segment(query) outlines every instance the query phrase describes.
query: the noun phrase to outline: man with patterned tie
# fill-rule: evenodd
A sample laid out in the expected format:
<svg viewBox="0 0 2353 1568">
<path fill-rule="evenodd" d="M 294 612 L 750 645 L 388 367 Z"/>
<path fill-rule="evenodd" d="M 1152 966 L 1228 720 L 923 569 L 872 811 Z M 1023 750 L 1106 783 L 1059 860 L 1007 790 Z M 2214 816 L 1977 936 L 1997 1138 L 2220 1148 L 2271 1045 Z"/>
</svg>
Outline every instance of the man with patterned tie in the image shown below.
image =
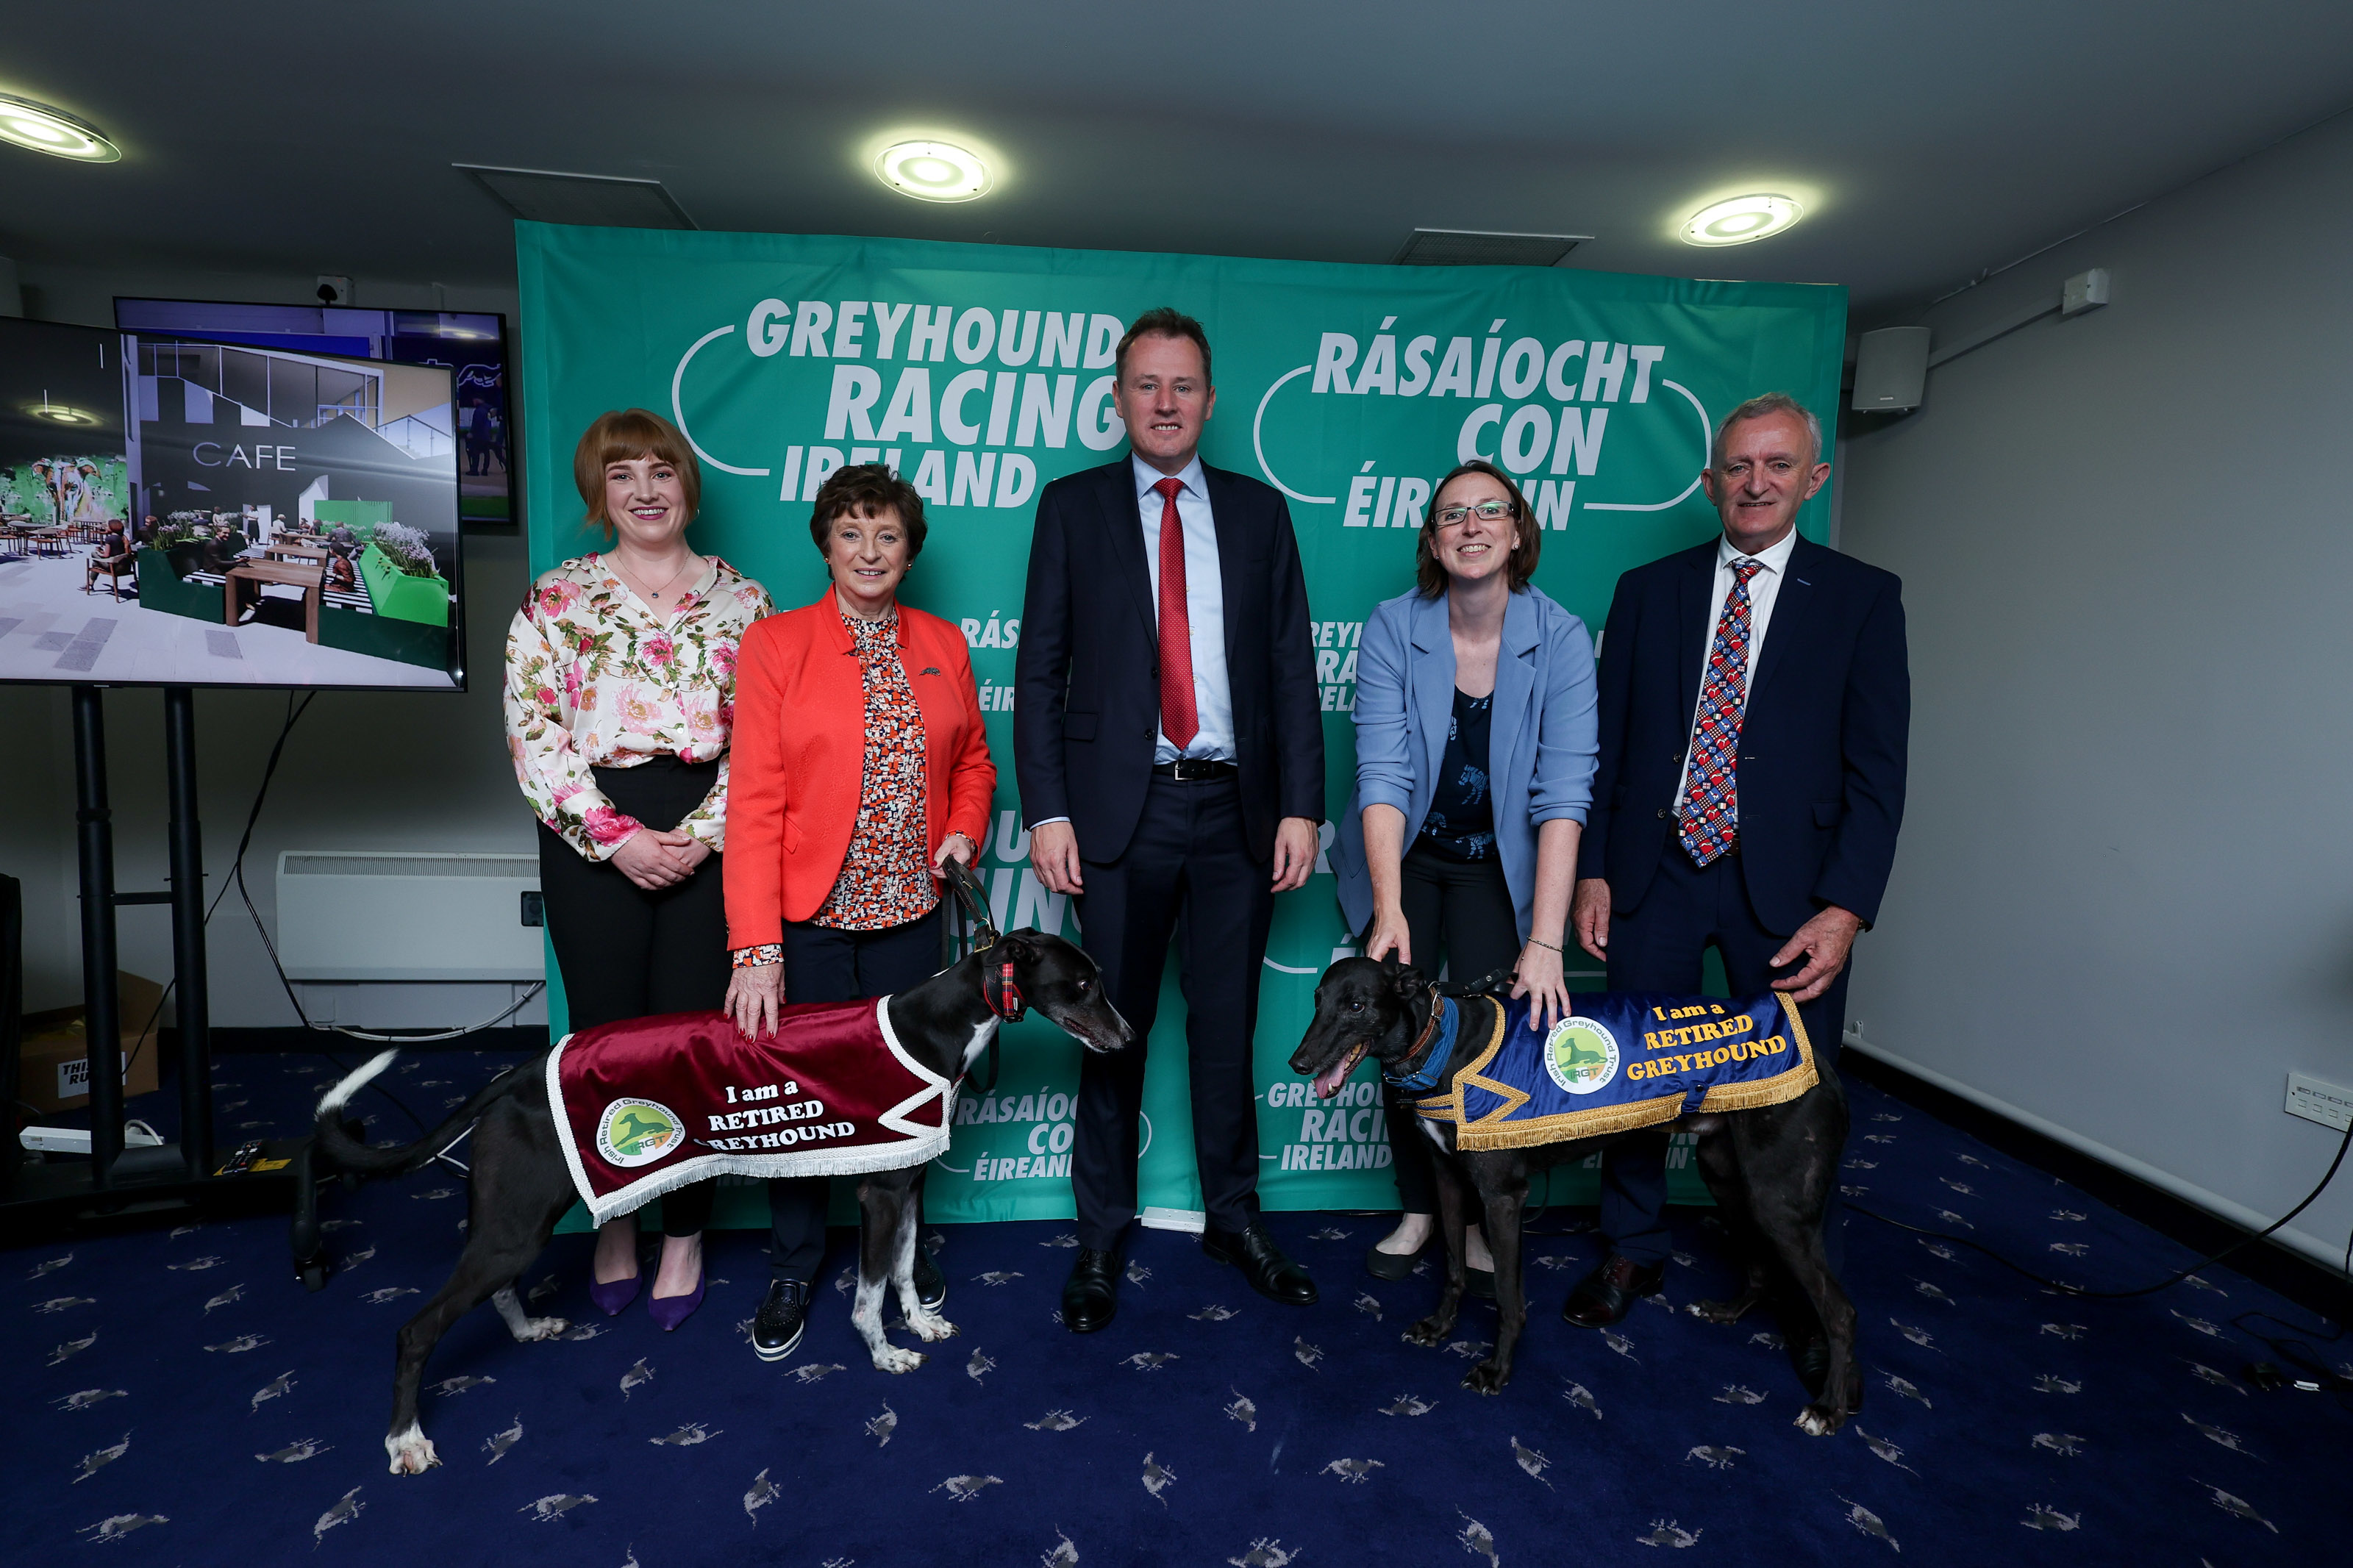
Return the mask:
<svg viewBox="0 0 2353 1568">
<path fill-rule="evenodd" d="M 1828 479 L 1819 420 L 1789 396 L 1771 393 L 1734 408 L 1716 433 L 1703 481 L 1724 525 L 1715 540 L 1629 572 L 1620 579 L 1605 628 L 1599 670 L 1599 756 L 1590 819 L 1583 841 L 1571 923 L 1582 946 L 1606 962 L 1610 990 L 1697 993 L 1705 948 L 1716 946 L 1734 995 L 1775 987 L 1796 1002 L 1826 1078 L 1841 1038 L 1850 945 L 1877 918 L 1904 808 L 1910 696 L 1899 579 L 1797 535 L 1797 511 Z M 1620 1321 L 1636 1297 L 1657 1293 L 1671 1243 L 1664 1223 L 1663 1140 L 1623 1142 L 1605 1154 L 1601 1226 L 1612 1247 L 1603 1264 L 1572 1290 L 1564 1312 L 1569 1321 L 1599 1328 Z M 1835 1191 L 1822 1237 L 1835 1273 L 1841 1254 Z"/>
<path fill-rule="evenodd" d="M 1282 495 L 1256 479 L 1203 465 L 1197 449 L 1215 402 L 1207 335 L 1194 319 L 1165 307 L 1142 315 L 1117 346 L 1114 399 L 1129 433 L 1130 457 L 1045 486 L 1038 501 L 1017 667 L 1015 761 L 1033 867 L 1050 889 L 1076 895 L 1082 942 L 1137 1042 L 1113 1055 L 1082 1054 L 1071 1169 L 1081 1249 L 1061 1299 L 1064 1325 L 1082 1333 L 1107 1326 L 1115 1311 L 1119 1242 L 1134 1215 L 1145 1047 L 1173 938 L 1186 1004 L 1193 1138 L 1206 1214 L 1205 1253 L 1239 1267 L 1260 1293 L 1290 1305 L 1315 1300 L 1313 1280 L 1282 1253 L 1257 1219 L 1258 1144 L 1251 1049 L 1259 986 L 1275 893 L 1303 886 L 1315 861 L 1325 781 L 1307 599 L 1293 527 Z"/>
</svg>

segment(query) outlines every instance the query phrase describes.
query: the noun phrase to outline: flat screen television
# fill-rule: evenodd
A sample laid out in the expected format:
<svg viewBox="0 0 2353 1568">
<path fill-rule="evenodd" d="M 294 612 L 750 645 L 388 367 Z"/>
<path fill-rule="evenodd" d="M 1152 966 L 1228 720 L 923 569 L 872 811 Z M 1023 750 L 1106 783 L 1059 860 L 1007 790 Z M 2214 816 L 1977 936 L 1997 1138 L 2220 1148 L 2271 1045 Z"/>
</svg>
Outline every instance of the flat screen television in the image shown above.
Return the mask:
<svg viewBox="0 0 2353 1568">
<path fill-rule="evenodd" d="M 463 690 L 463 577 L 451 370 L 254 344 L 0 319 L 0 681 L 45 683 Z"/>
<path fill-rule="evenodd" d="M 376 310 L 117 297 L 113 304 L 117 327 L 443 368 L 454 376 L 454 420 L 460 458 L 460 515 L 467 526 L 511 526 L 518 516 L 511 457 L 518 451 L 508 400 L 506 317 L 497 313 Z"/>
</svg>

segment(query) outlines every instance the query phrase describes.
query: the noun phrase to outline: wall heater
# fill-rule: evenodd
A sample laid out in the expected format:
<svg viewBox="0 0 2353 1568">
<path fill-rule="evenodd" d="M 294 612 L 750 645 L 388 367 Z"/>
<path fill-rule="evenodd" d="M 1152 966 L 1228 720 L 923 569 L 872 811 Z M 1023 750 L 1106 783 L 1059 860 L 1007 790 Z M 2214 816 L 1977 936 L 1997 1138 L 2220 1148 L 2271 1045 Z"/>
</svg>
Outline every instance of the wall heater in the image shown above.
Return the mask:
<svg viewBox="0 0 2353 1568">
<path fill-rule="evenodd" d="M 544 973 L 543 931 L 535 919 L 539 881 L 537 856 L 482 853 L 289 851 L 280 854 L 277 877 L 277 942 L 287 976 L 295 981 L 536 981 Z"/>
</svg>

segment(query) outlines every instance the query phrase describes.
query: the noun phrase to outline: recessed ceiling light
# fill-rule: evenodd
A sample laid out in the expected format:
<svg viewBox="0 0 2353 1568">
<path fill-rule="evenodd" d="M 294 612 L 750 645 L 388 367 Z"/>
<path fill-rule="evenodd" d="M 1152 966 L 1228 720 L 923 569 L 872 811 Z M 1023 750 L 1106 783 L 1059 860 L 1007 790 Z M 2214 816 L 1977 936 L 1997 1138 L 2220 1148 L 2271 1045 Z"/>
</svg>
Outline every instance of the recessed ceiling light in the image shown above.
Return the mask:
<svg viewBox="0 0 2353 1568">
<path fill-rule="evenodd" d="M 1748 243 L 1778 234 L 1792 226 L 1804 214 L 1799 203 L 1784 195 L 1757 194 L 1733 197 L 1706 206 L 1688 219 L 1680 230 L 1684 242 L 1698 246 L 1717 247 Z"/>
<path fill-rule="evenodd" d="M 877 176 L 892 188 L 914 198 L 937 202 L 963 202 L 981 196 L 990 188 L 989 170 L 976 153 L 950 143 L 925 141 L 896 143 L 883 150 L 876 161 Z"/>
<path fill-rule="evenodd" d="M 0 94 L 0 139 L 37 152 L 82 162 L 111 163 L 121 159 L 121 150 L 97 128 L 58 109 L 11 95 Z"/>
</svg>

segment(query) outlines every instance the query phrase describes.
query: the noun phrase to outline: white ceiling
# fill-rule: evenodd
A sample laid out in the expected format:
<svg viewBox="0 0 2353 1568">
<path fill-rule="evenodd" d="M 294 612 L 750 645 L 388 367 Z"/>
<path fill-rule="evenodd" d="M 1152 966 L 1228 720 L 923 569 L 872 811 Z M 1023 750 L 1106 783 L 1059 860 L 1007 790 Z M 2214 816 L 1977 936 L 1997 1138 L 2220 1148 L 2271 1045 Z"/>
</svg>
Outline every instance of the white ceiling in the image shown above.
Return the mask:
<svg viewBox="0 0 2353 1568">
<path fill-rule="evenodd" d="M 0 250 L 31 265 L 162 265 L 494 284 L 512 277 L 507 216 L 453 162 L 659 177 L 702 226 L 1385 262 L 1413 226 L 1593 234 L 1568 264 L 1607 269 L 1848 283 L 1859 317 L 1885 319 L 2040 246 L 2306 127 L 2353 102 L 2353 5 L 2244 0 L 2226 5 L 2121 0 L 1820 0 L 1808 4 L 1293 3 L 1201 0 L 1187 7 L 1089 2 L 616 5 L 610 0 L 409 0 L 400 5 L 5 4 L 0 89 L 56 103 L 103 126 L 125 149 L 121 164 L 82 167 L 0 145 Z M 873 180 L 863 152 L 888 132 L 948 133 L 996 153 L 1004 177 L 987 198 L 955 207 L 913 203 Z M 1701 252 L 1672 239 L 1673 225 L 1705 200 L 1750 188 L 1804 197 L 1810 215 L 1795 231 L 1754 246 Z"/>
</svg>

